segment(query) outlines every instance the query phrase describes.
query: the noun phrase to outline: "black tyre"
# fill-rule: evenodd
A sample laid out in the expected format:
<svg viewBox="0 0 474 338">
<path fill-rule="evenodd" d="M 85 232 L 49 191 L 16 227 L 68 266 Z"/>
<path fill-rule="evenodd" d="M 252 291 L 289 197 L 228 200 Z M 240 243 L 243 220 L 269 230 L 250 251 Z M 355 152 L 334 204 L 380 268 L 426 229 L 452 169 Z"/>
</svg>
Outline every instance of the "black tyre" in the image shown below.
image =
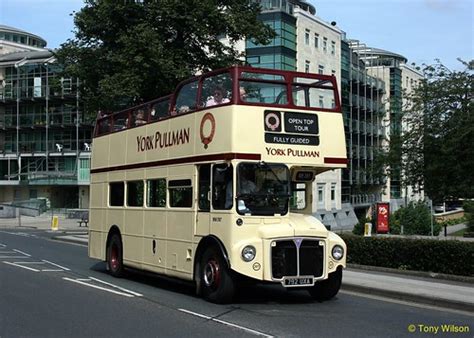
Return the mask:
<svg viewBox="0 0 474 338">
<path fill-rule="evenodd" d="M 338 292 L 341 286 L 342 278 L 342 268 L 338 268 L 335 272 L 329 274 L 328 279 L 318 282 L 314 286 L 308 290 L 310 294 L 315 300 L 320 301 L 325 301 L 333 298 Z"/>
<path fill-rule="evenodd" d="M 120 277 L 124 275 L 123 256 L 123 248 L 120 235 L 115 232 L 110 239 L 107 249 L 107 268 L 111 275 L 115 277 Z"/>
<path fill-rule="evenodd" d="M 207 300 L 214 303 L 224 304 L 232 301 L 235 291 L 235 283 L 232 274 L 219 250 L 213 247 L 207 248 L 202 256 L 199 267 L 199 278 L 200 294 Z"/>
</svg>

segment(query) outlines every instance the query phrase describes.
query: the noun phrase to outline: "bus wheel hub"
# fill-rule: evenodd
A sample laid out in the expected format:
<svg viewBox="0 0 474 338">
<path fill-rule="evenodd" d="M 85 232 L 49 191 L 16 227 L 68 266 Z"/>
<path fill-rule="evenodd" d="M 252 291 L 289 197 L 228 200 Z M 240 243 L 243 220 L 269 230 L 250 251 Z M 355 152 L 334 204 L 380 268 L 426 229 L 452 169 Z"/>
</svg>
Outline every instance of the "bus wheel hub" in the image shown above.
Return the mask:
<svg viewBox="0 0 474 338">
<path fill-rule="evenodd" d="M 214 260 L 209 260 L 206 265 L 204 269 L 204 281 L 206 286 L 209 287 L 214 287 L 214 288 L 218 286 L 220 282 L 220 268 L 218 262 Z"/>
</svg>

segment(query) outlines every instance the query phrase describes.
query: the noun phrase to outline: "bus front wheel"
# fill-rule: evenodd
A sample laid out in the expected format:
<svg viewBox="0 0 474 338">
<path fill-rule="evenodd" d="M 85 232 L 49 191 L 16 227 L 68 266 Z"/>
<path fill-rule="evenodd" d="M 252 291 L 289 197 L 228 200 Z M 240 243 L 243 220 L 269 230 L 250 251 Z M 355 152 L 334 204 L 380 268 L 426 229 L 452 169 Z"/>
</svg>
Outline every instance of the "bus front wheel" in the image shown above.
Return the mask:
<svg viewBox="0 0 474 338">
<path fill-rule="evenodd" d="M 333 298 L 338 292 L 341 286 L 342 280 L 342 268 L 338 268 L 335 272 L 329 274 L 328 279 L 318 282 L 314 286 L 308 290 L 310 294 L 315 300 L 320 301 L 325 301 Z"/>
<path fill-rule="evenodd" d="M 231 302 L 235 291 L 235 287 L 231 272 L 223 258 L 221 253 L 215 247 L 210 247 L 203 253 L 200 263 L 200 281 L 201 293 L 204 298 L 209 301 L 215 303 L 223 304 Z"/>
<path fill-rule="evenodd" d="M 111 274 L 115 277 L 119 277 L 123 276 L 124 271 L 123 262 L 123 251 L 122 242 L 119 234 L 115 233 L 110 239 L 107 249 L 107 268 Z"/>
</svg>

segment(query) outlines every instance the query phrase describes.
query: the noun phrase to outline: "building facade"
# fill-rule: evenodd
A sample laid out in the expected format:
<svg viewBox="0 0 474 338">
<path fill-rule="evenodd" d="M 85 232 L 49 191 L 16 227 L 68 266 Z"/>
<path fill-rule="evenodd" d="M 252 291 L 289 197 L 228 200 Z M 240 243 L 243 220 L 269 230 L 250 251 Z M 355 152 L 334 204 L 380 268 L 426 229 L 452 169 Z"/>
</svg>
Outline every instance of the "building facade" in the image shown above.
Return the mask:
<svg viewBox="0 0 474 338">
<path fill-rule="evenodd" d="M 46 41 L 36 35 L 7 26 L 0 25 L 0 203 L 42 198 L 47 198 L 53 208 L 87 208 L 89 203 L 89 174 L 92 125 L 84 120 L 79 97 L 79 83 L 77 79 L 61 77 L 59 68 L 52 52 L 46 48 Z"/>
<path fill-rule="evenodd" d="M 376 48 L 368 47 L 354 40 L 350 42 L 354 49 L 365 63 L 368 74 L 382 80 L 385 85 L 386 100 L 385 111 L 383 115 L 384 137 L 382 141 L 382 147 L 387 150 L 391 145 L 390 140 L 401 136 L 407 126 L 403 126 L 403 107 L 407 104 L 406 97 L 418 84 L 423 77 L 421 72 L 407 64 L 407 60 L 404 56 L 388 51 Z M 390 170 L 390 176 L 385 179 L 385 188 L 382 194 L 382 200 L 391 203 L 392 210 L 396 210 L 400 206 L 405 204 L 410 200 L 423 198 L 423 194 L 415 191 L 410 187 L 402 188 L 402 162 L 400 157 L 399 165 L 394 165 Z"/>
<path fill-rule="evenodd" d="M 336 77 L 339 84 L 341 80 L 341 45 L 343 33 L 339 28 L 317 17 L 315 8 L 305 1 L 267 0 L 258 1 L 262 7 L 261 20 L 273 28 L 278 35 L 266 46 L 257 45 L 250 41 L 246 42 L 246 61 L 250 66 L 332 75 Z M 342 183 L 342 170 L 332 170 L 319 175 L 313 186 L 313 207 L 314 215 L 326 225 L 334 229 L 353 226 L 357 221 L 353 210 L 349 203 L 343 203 L 341 199 Z M 341 88 L 338 92 L 341 96 Z"/>
<path fill-rule="evenodd" d="M 348 168 L 343 170 L 342 181 L 342 193 L 341 198 L 344 203 L 350 203 L 359 217 L 364 216 L 369 210 L 370 206 L 381 200 L 386 180 L 382 167 L 377 161 L 377 153 L 381 151 L 386 137 L 383 123 L 386 111 L 385 104 L 387 97 L 384 81 L 380 77 L 371 76 L 365 62 L 354 47 L 354 42 L 344 38 L 341 45 L 341 70 L 342 110 L 344 118 L 347 152 L 349 161 Z"/>
</svg>

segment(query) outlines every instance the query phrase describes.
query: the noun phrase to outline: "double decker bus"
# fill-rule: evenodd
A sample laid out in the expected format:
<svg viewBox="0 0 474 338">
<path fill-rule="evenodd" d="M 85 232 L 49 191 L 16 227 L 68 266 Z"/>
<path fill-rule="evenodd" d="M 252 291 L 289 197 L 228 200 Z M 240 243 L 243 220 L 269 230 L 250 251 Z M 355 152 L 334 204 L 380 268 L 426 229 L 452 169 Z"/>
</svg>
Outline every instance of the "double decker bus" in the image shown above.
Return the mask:
<svg viewBox="0 0 474 338">
<path fill-rule="evenodd" d="M 244 281 L 276 283 L 286 288 L 305 288 L 314 299 L 325 300 L 335 297 L 341 285 L 342 271 L 346 264 L 346 245 L 338 235 L 330 231 L 312 215 L 312 183 L 317 175 L 326 171 L 345 167 L 347 162 L 343 122 L 335 77 L 323 75 L 235 66 L 201 75 L 180 83 L 173 94 L 129 109 L 111 114 L 99 114 L 94 134 L 91 171 L 89 241 L 89 256 L 106 261 L 111 275 L 121 276 L 126 266 L 195 282 L 197 293 L 212 302 L 225 303 L 230 302 L 238 285 Z"/>
</svg>

